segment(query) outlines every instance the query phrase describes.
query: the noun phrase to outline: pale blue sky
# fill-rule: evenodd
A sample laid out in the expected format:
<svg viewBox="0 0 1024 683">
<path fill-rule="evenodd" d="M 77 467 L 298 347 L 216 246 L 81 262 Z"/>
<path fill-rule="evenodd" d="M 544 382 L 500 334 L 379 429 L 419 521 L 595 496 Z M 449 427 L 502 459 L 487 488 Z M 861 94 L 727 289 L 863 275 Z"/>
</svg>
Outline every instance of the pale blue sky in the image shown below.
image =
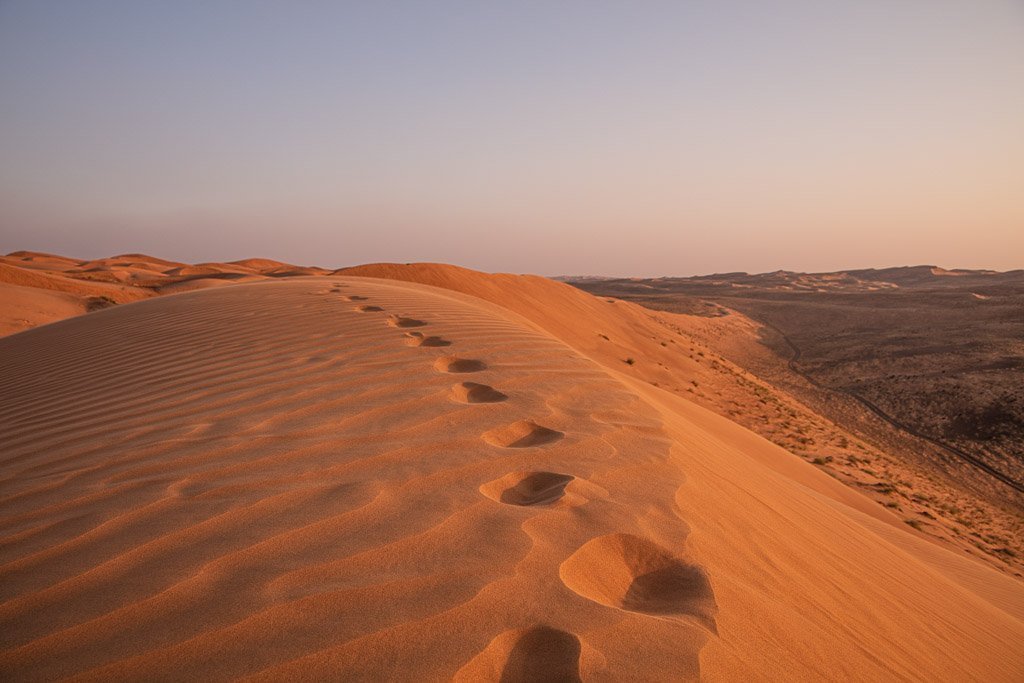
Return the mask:
<svg viewBox="0 0 1024 683">
<path fill-rule="evenodd" d="M 443 261 L 491 271 L 656 275 L 738 270 L 814 270 L 924 263 L 955 267 L 1024 268 L 1024 3 L 1007 0 L 608 2 L 77 2 L 0 0 L 0 251 L 28 248 L 88 257 L 135 251 L 194 262 L 258 256 L 329 266 L 375 261 Z"/>
</svg>

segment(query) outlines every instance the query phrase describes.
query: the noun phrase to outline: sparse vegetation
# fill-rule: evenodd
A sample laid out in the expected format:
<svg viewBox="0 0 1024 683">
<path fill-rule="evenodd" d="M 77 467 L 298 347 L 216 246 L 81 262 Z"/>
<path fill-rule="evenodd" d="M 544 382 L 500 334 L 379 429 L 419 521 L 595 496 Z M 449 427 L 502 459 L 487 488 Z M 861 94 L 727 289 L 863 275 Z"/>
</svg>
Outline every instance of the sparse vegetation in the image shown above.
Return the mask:
<svg viewBox="0 0 1024 683">
<path fill-rule="evenodd" d="M 86 299 L 86 308 L 88 312 L 91 312 L 117 305 L 117 302 L 111 298 L 106 296 L 93 296 Z"/>
<path fill-rule="evenodd" d="M 956 278 L 934 278 L 928 268 L 843 274 L 841 282 L 803 274 L 732 275 L 713 281 L 706 279 L 610 280 L 579 283 L 584 289 L 662 310 L 700 316 L 706 321 L 692 327 L 658 320 L 676 334 L 702 382 L 685 387 L 691 399 L 734 420 L 822 468 L 822 472 L 868 492 L 882 505 L 917 521 L 925 532 L 959 547 L 984 550 L 993 566 L 1020 575 L 1024 567 L 1024 520 L 1019 513 L 1023 498 L 992 497 L 992 482 L 984 483 L 976 471 L 904 437 L 906 433 L 875 417 L 865 429 L 867 409 L 858 399 L 868 400 L 884 414 L 990 462 L 995 467 L 1014 471 L 1015 480 L 1024 482 L 1024 464 L 1018 449 L 1024 437 L 1024 392 L 1019 377 L 1019 355 L 1005 344 L 1024 337 L 1024 322 L 1014 315 L 1024 295 L 1024 281 L 1019 274 L 966 274 Z M 774 324 L 776 332 L 762 326 L 756 349 L 762 354 L 766 345 L 777 350 L 783 366 L 777 377 L 763 374 L 763 358 L 748 366 L 738 349 L 750 349 L 750 321 L 743 314 Z M 981 308 L 963 307 L 963 289 L 974 287 L 979 277 L 1004 290 L 999 305 L 990 297 Z M 795 371 L 786 365 L 795 348 L 800 350 L 794 367 L 825 388 L 787 395 Z M 740 313 L 719 320 L 712 299 Z M 971 542 L 965 527 L 983 535 L 984 541 Z M 878 283 L 882 276 L 901 279 L 899 286 Z M 821 451 L 827 448 L 835 459 L 828 463 Z M 847 392 L 858 400 L 835 399 Z M 831 306 L 838 315 L 821 317 Z M 716 356 L 726 347 L 732 355 Z M 1014 554 L 995 551 L 1007 546 Z M 791 338 L 779 338 L 779 328 Z M 724 338 L 733 346 L 717 345 Z"/>
</svg>

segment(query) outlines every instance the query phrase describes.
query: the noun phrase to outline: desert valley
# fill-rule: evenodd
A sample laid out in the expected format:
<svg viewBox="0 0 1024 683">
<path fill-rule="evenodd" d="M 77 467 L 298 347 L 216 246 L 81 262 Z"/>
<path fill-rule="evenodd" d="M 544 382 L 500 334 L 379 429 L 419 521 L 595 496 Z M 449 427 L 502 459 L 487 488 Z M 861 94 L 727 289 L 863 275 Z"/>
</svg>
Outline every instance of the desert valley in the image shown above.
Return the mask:
<svg viewBox="0 0 1024 683">
<path fill-rule="evenodd" d="M 90 261 L 32 252 L 12 252 L 0 263 L 0 378 L 1 670 L 7 680 L 356 679 L 462 680 L 815 679 L 1019 680 L 1024 668 L 1024 584 L 1021 580 L 1020 491 L 944 453 L 912 448 L 913 435 L 858 415 L 817 365 L 793 374 L 752 304 L 674 284 L 667 294 L 638 282 L 581 281 L 601 296 L 537 276 L 494 275 L 438 264 L 377 264 L 328 271 L 259 259 L 191 265 L 135 254 Z M 994 467 L 1014 458 L 1012 438 L 991 456 Z"/>
</svg>

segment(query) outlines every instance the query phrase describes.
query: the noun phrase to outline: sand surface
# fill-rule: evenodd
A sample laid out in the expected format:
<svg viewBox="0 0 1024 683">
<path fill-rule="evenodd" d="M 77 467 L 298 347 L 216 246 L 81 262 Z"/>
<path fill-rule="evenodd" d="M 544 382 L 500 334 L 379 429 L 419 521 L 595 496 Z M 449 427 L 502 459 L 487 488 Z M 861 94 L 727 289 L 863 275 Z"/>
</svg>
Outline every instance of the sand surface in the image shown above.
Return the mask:
<svg viewBox="0 0 1024 683">
<path fill-rule="evenodd" d="M 555 295 L 547 284 L 502 299 L 502 277 L 439 270 L 448 288 L 349 275 L 256 280 L 188 291 L 97 311 L 0 339 L 0 673 L 6 680 L 227 680 L 231 679 L 582 680 L 1020 680 L 1024 674 L 1024 585 L 918 537 L 871 502 L 754 433 L 636 377 L 591 329 L 642 348 L 648 328 L 599 311 L 617 307 L 567 287 Z"/>
<path fill-rule="evenodd" d="M 0 257 L 0 337 L 37 326 L 111 306 L 157 296 L 268 279 L 327 274 L 325 269 L 299 267 L 272 260 L 255 258 L 227 263 L 186 264 L 141 254 L 128 254 L 92 260 L 82 260 L 39 252 L 17 251 Z"/>
</svg>

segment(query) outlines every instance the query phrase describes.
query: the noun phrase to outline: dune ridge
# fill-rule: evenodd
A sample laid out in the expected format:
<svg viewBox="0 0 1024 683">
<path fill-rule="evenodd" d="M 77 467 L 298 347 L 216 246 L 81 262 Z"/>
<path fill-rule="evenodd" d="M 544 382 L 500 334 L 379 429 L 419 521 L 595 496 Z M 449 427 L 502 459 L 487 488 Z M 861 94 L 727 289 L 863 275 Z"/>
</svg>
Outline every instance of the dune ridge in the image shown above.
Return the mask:
<svg viewBox="0 0 1024 683">
<path fill-rule="evenodd" d="M 1016 680 L 1024 669 L 1024 622 L 938 569 L 949 552 L 932 545 L 939 560 L 928 563 L 902 539 L 912 536 L 816 469 L 733 423 L 602 361 L 600 355 L 562 339 L 589 330 L 587 310 L 538 293 L 515 309 L 494 303 L 500 284 L 473 296 L 473 278 L 452 288 L 337 274 L 209 288 L 110 308 L 1 339 L 0 462 L 0 670 L 10 679 L 182 678 L 200 672 L 204 680 L 403 677 L 420 680 L 619 680 L 633 678 Z M 1024 600 L 1019 583 L 975 563 L 960 568 L 975 580 L 1003 586 L 1003 599 L 1019 606 Z M 416 333 L 449 341 L 449 346 L 409 345 L 409 331 L 394 320 L 417 320 Z M 526 316 L 531 308 L 559 311 L 565 325 L 548 330 Z"/>
<path fill-rule="evenodd" d="M 739 312 L 722 309 L 711 317 L 654 310 L 623 300 L 595 296 L 565 284 L 540 277 L 482 273 L 443 264 L 382 264 L 351 267 L 336 272 L 422 283 L 483 298 L 521 315 L 531 324 L 555 336 L 605 368 L 679 395 L 745 426 L 843 481 L 845 487 L 829 487 L 830 495 L 838 495 L 871 516 L 902 527 L 908 525 L 925 538 L 976 558 L 1008 575 L 1024 579 L 1018 544 L 1021 522 L 1011 499 L 973 495 L 963 491 L 954 475 L 915 463 L 916 458 L 889 452 L 859 432 L 850 432 L 796 398 L 784 372 L 781 376 L 775 367 L 787 362 L 763 345 L 762 335 L 771 331 Z M 742 359 L 742 367 L 725 358 Z M 765 381 L 762 372 L 776 381 Z"/>
<path fill-rule="evenodd" d="M 267 259 L 253 258 L 225 263 L 214 262 L 189 264 L 133 253 L 91 260 L 82 260 L 45 253 L 22 250 L 0 256 L 0 336 L 92 311 L 107 306 L 157 296 L 276 278 L 302 277 L 328 274 L 327 269 L 302 267 Z"/>
</svg>

